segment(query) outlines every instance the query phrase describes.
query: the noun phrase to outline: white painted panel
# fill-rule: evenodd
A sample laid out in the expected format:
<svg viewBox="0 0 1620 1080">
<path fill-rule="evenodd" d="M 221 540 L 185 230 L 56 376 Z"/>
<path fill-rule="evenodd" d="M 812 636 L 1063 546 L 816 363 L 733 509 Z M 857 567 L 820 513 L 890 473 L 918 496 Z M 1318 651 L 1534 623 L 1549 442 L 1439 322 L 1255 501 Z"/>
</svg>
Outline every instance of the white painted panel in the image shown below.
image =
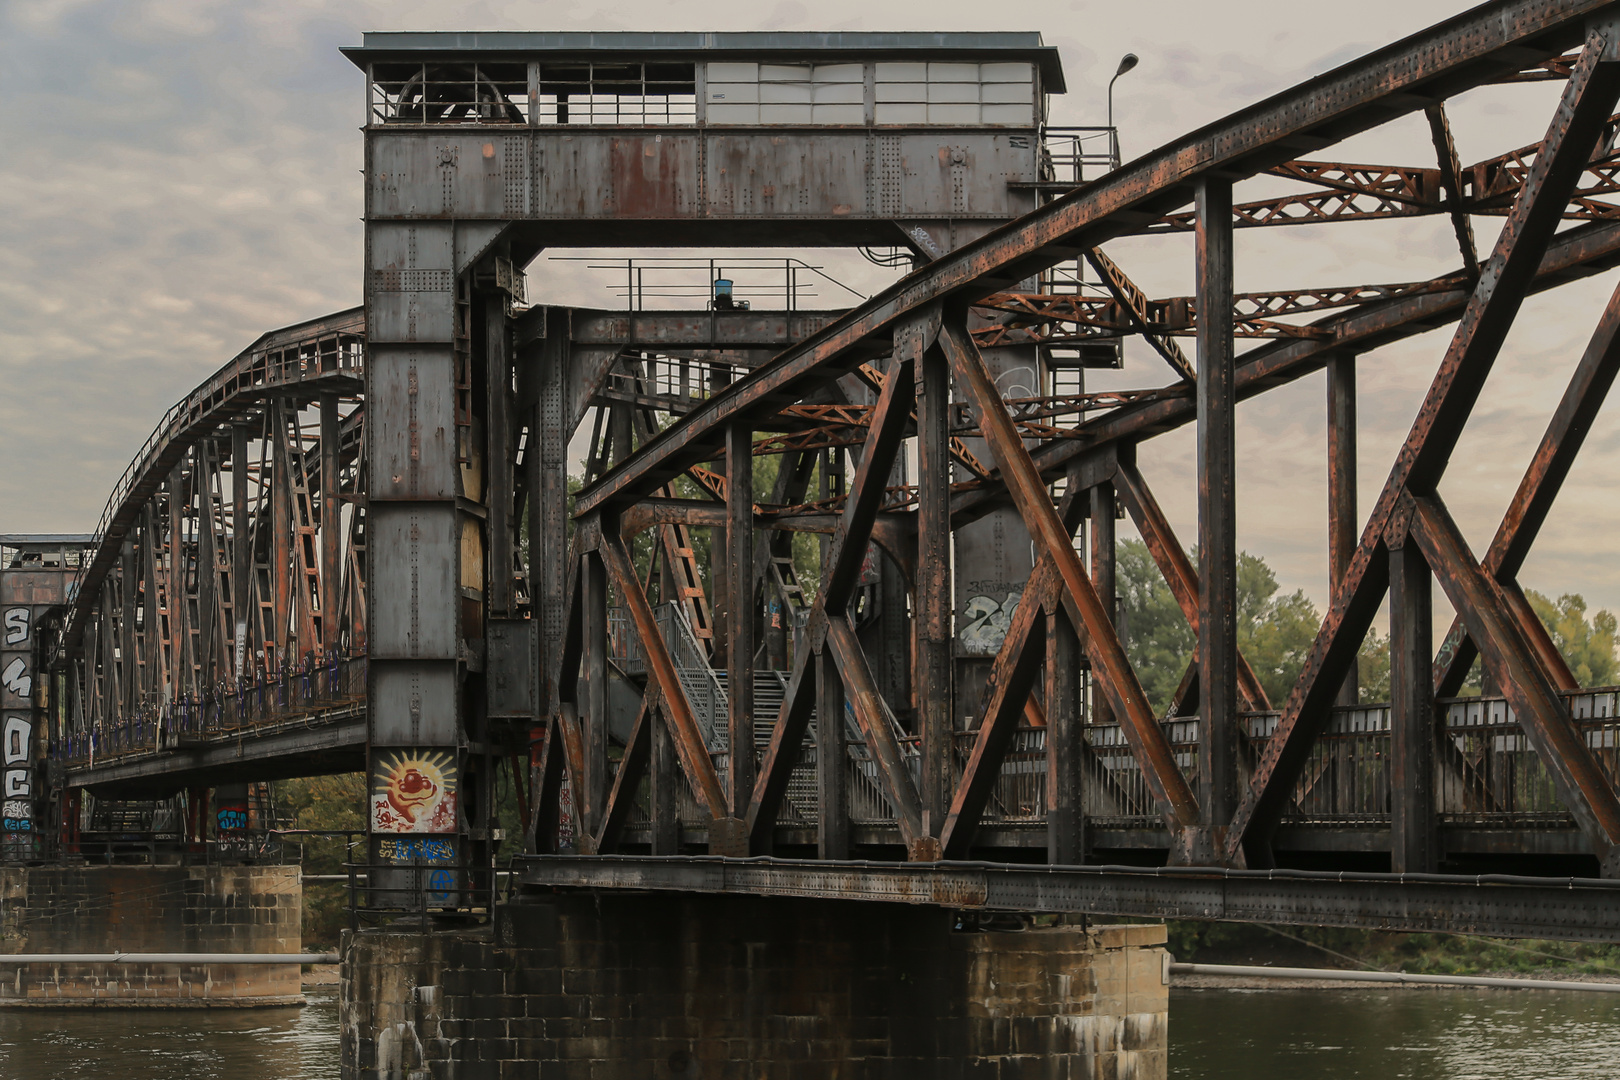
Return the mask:
<svg viewBox="0 0 1620 1080">
<path fill-rule="evenodd" d="M 708 124 L 755 124 L 759 122 L 759 106 L 755 103 L 711 103 L 707 109 Z"/>
<path fill-rule="evenodd" d="M 981 86 L 981 100 L 987 103 L 1028 103 L 1033 101 L 1033 86 L 1029 83 L 988 83 Z"/>
<path fill-rule="evenodd" d="M 760 123 L 765 124 L 807 124 L 812 122 L 812 106 L 808 104 L 776 103 L 772 104 L 760 104 Z"/>
<path fill-rule="evenodd" d="M 931 82 L 928 86 L 928 102 L 933 103 L 977 103 L 979 99 L 979 85 L 974 83 L 939 83 Z"/>
<path fill-rule="evenodd" d="M 813 85 L 813 100 L 815 104 L 862 103 L 864 99 L 864 86 L 859 83 L 837 83 L 823 84 L 819 83 Z"/>
<path fill-rule="evenodd" d="M 854 64 L 818 64 L 813 66 L 812 79 L 818 83 L 851 83 L 860 84 L 864 82 L 864 65 L 856 63 Z"/>
<path fill-rule="evenodd" d="M 1033 104 L 1024 104 L 986 104 L 981 107 L 981 119 L 983 123 L 995 125 L 1014 125 L 1029 126 L 1033 124 Z"/>
<path fill-rule="evenodd" d="M 922 103 L 898 102 L 878 102 L 875 108 L 875 124 L 919 124 L 926 123 L 928 106 Z"/>
<path fill-rule="evenodd" d="M 782 82 L 809 81 L 811 76 L 811 64 L 792 64 L 786 65 L 774 64 L 760 64 L 759 69 L 759 78 L 761 82 Z"/>
<path fill-rule="evenodd" d="M 761 103 L 811 104 L 812 99 L 811 84 L 807 82 L 761 83 L 759 87 Z"/>
<path fill-rule="evenodd" d="M 759 77 L 758 63 L 712 62 L 707 65 L 707 77 L 710 82 L 756 82 Z"/>
<path fill-rule="evenodd" d="M 976 83 L 980 80 L 979 65 L 970 63 L 930 62 L 928 66 L 928 81 L 933 82 L 969 82 Z"/>
<path fill-rule="evenodd" d="M 980 65 L 980 80 L 985 83 L 1006 82 L 1033 82 L 1033 66 L 1027 63 L 987 63 Z"/>
<path fill-rule="evenodd" d="M 927 80 L 927 64 L 919 62 L 878 62 L 875 66 L 875 77 L 878 82 L 920 82 Z"/>
<path fill-rule="evenodd" d="M 879 102 L 923 102 L 927 100 L 927 84 L 922 82 L 906 83 L 880 83 L 875 85 L 875 100 Z"/>
<path fill-rule="evenodd" d="M 860 103 L 852 104 L 817 104 L 812 107 L 812 122 L 818 124 L 863 124 L 865 119 L 864 105 Z"/>
<path fill-rule="evenodd" d="M 980 122 L 980 106 L 976 104 L 953 103 L 941 104 L 930 103 L 927 107 L 927 122 L 931 124 L 961 124 L 972 125 Z"/>
<path fill-rule="evenodd" d="M 723 101 L 733 103 L 757 102 L 759 98 L 759 84 L 754 82 L 714 83 L 710 82 L 707 89 L 707 101 L 711 103 Z"/>
</svg>

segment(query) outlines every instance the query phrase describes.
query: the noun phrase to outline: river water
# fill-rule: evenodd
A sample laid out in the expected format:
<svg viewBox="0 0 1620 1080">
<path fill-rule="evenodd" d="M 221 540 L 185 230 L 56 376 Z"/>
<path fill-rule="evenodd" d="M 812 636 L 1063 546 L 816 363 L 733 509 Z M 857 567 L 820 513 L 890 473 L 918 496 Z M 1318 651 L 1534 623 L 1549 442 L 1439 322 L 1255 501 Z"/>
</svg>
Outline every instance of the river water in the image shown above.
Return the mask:
<svg viewBox="0 0 1620 1080">
<path fill-rule="evenodd" d="M 1620 1077 L 1620 995 L 1501 991 L 1419 990 L 1354 990 L 1174 991 L 1171 998 L 1171 1080 L 1578 1080 Z M 310 992 L 308 1008 L 251 1010 L 0 1010 L 0 1080 L 241 1080 L 253 1076 L 285 1080 L 335 1080 L 338 1074 L 335 987 Z"/>
<path fill-rule="evenodd" d="M 1620 1079 L 1620 994 L 1538 991 L 1344 989 L 1340 990 L 1173 990 L 1169 1022 L 1172 1080 L 1540 1080 Z"/>
<path fill-rule="evenodd" d="M 337 987 L 306 991 L 307 1008 L 189 1010 L 137 1009 L 0 1009 L 0 1080 L 336 1080 L 338 1073 Z"/>
</svg>

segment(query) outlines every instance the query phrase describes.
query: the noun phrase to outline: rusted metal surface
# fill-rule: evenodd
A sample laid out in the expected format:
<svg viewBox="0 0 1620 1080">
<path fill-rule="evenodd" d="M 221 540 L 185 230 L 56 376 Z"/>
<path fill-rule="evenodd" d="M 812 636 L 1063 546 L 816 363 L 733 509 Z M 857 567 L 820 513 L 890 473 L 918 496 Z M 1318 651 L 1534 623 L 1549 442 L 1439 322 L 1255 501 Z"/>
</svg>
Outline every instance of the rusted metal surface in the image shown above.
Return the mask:
<svg viewBox="0 0 1620 1080">
<path fill-rule="evenodd" d="M 607 501 L 628 502 L 712 453 L 714 430 L 733 419 L 759 421 L 785 396 L 804 396 L 804 391 L 860 364 L 861 343 L 887 329 L 904 313 L 936 300 L 976 301 L 1062 261 L 1077 248 L 1091 248 L 1128 230 L 1127 220 L 1186 203 L 1194 179 L 1214 169 L 1245 176 L 1295 157 L 1287 147 L 1345 138 L 1417 107 L 1415 89 L 1440 97 L 1487 78 L 1491 72 L 1523 69 L 1526 49 L 1560 53 L 1584 38 L 1584 18 L 1606 4 L 1533 2 L 1485 5 L 1219 121 L 1028 214 L 1019 222 L 943 256 L 845 316 L 803 345 L 785 352 L 733 392 L 713 398 L 661 434 L 630 462 L 580 494 L 582 511 Z"/>
<path fill-rule="evenodd" d="M 1142 538 L 1195 635 L 1200 632 L 1200 587 L 1198 575 L 1158 503 L 1133 461 L 1117 459 L 1113 473 L 1115 490 L 1137 527 Z M 1272 707 L 1249 662 L 1238 652 L 1236 658 L 1237 693 L 1244 709 L 1248 711 L 1267 711 Z"/>
<path fill-rule="evenodd" d="M 530 850 L 575 843 L 618 886 L 641 880 L 610 852 L 766 854 L 786 844 L 833 861 L 880 850 L 923 863 L 1021 847 L 1062 865 L 1130 849 L 1133 857 L 1265 867 L 1279 852 L 1383 854 L 1405 871 L 1514 852 L 1596 859 L 1610 873 L 1620 832 L 1613 693 L 1579 689 L 1515 577 L 1619 362 L 1612 302 L 1482 567 L 1455 536 L 1433 491 L 1523 297 L 1620 262 L 1611 112 L 1620 90 L 1611 5 L 1575 0 L 1499 0 L 1277 95 L 1041 206 L 1040 143 L 1003 130 L 896 132 L 854 126 L 729 132 L 703 115 L 661 129 L 536 122 L 527 101 L 484 115 L 377 113 L 368 131 L 367 432 L 332 381 L 243 388 L 245 411 L 209 404 L 183 454 L 158 447 L 131 467 L 152 490 L 116 496 L 126 531 L 103 539 L 104 582 L 80 606 L 91 724 L 144 722 L 127 704 L 164 690 L 206 704 L 212 681 L 342 647 L 367 656 L 369 755 L 445 753 L 466 784 L 453 859 L 482 860 L 497 761 L 527 800 Z M 1236 646 L 1234 409 L 1239 401 L 1328 366 L 1329 561 L 1335 596 L 1299 683 L 1277 713 Z M 524 309 L 521 267 L 543 244 L 591 241 L 907 243 L 919 269 L 849 312 L 746 311 L 717 286 L 705 311 Z M 1463 266 L 1425 282 L 1235 292 L 1232 231 L 1252 224 L 1448 214 Z M 1423 408 L 1357 543 L 1355 358 L 1451 320 L 1461 320 Z M 1154 717 L 1126 656 L 1114 598 L 1115 502 L 1130 513 L 1198 641 L 1169 715 Z M 1546 140 L 1463 168 L 1443 101 L 1483 82 L 1567 79 Z M 1137 442 L 1197 421 L 1200 573 L 1135 466 Z M 1149 299 L 1101 244 L 1196 226 L 1198 296 Z M 1495 678 L 1523 681 L 1504 699 L 1436 703 L 1429 675 L 1429 566 L 1463 614 L 1434 671 L 1444 688 L 1462 677 L 1478 638 Z M 1124 335 L 1140 335 L 1173 370 L 1166 386 L 1100 392 L 1056 384 L 1058 348 L 1081 368 Z M 1328 144 L 1424 108 L 1437 167 L 1355 165 L 1329 160 Z M 1393 703 L 1360 706 L 1351 668 L 1386 586 L 1392 587 Z M 992 889 L 920 872 L 854 895 L 993 907 Z M 1346 925 L 1429 925 L 1416 915 L 1367 914 L 1344 885 L 1331 902 Z M 1470 216 L 1507 217 L 1491 259 L 1479 265 Z M 1232 185 L 1256 176 L 1301 190 L 1233 206 Z M 589 431 L 584 488 L 571 500 L 566 469 L 570 440 Z M 801 579 L 805 544 L 821 544 L 821 580 Z M 1143 911 L 1182 911 L 1162 892 Z M 1197 338 L 1197 371 L 1175 341 Z M 1213 873 L 1197 881 L 1273 881 Z M 768 493 L 752 474 L 777 466 Z"/>
<path fill-rule="evenodd" d="M 1542 149 L 1502 232 L 1379 499 L 1279 723 L 1277 736 L 1270 740 L 1234 818 L 1227 851 L 1234 856 L 1258 816 L 1260 826 L 1248 851 L 1251 862 L 1266 859 L 1263 835 L 1280 815 L 1282 801 L 1300 773 L 1311 737 L 1340 685 L 1388 585 L 1384 528 L 1407 487 L 1427 493 L 1436 484 L 1494 360 L 1569 195 L 1620 90 L 1620 64 L 1599 61 L 1609 41 L 1603 30 L 1595 30 L 1567 86 Z"/>
<path fill-rule="evenodd" d="M 1428 668 L 1433 654 L 1431 573 L 1418 543 L 1411 539 L 1404 523 L 1385 532 L 1389 549 L 1391 729 L 1391 869 L 1397 873 L 1431 873 L 1439 869 L 1439 846 L 1433 787 L 1435 748 L 1434 706 Z"/>
<path fill-rule="evenodd" d="M 1514 581 L 1574 461 L 1620 367 L 1620 290 L 1612 295 L 1558 405 L 1481 563 L 1498 582 Z M 1458 691 L 1478 652 L 1459 619 L 1455 619 L 1433 670 L 1436 696 L 1452 696 Z"/>
<path fill-rule="evenodd" d="M 1197 819 L 1197 805 L 1148 706 L 1143 692 L 1113 628 L 1112 612 L 1104 611 L 1068 533 L 1050 501 L 1033 463 L 1002 408 L 977 349 L 963 330 L 946 321 L 940 339 L 950 357 L 957 382 L 978 409 L 981 424 L 1017 507 L 1041 551 L 1051 558 L 1068 597 L 1077 605 L 1087 637 L 1088 653 L 1116 712 L 1161 811 L 1175 827 L 1189 828 Z"/>
<path fill-rule="evenodd" d="M 1606 872 L 1612 875 L 1620 849 L 1620 797 L 1557 696 L 1557 689 L 1518 632 L 1502 598 L 1473 557 L 1437 495 L 1413 497 L 1411 524 L 1414 536 L 1454 606 L 1463 612 L 1496 680 L 1511 701 L 1525 731 L 1556 780 L 1561 800 L 1574 816 Z"/>
<path fill-rule="evenodd" d="M 359 348 L 364 330 L 363 311 L 355 308 L 265 334 L 169 410 L 115 486 L 97 530 L 98 549 L 76 592 L 65 641 L 70 649 L 76 647 L 100 586 L 117 558 L 120 545 L 132 523 L 182 456 L 199 440 L 254 407 L 286 395 L 309 402 L 325 392 L 356 392 L 364 375 L 364 352 Z"/>
<path fill-rule="evenodd" d="M 1236 406 L 1233 337 L 1227 320 L 1214 316 L 1232 308 L 1233 274 L 1232 185 L 1227 179 L 1211 176 L 1196 186 L 1196 272 L 1199 310 L 1211 313 L 1198 326 L 1197 426 L 1199 579 L 1197 648 L 1202 736 L 1198 765 L 1198 796 L 1202 813 L 1200 851 L 1205 860 L 1215 858 L 1236 807 L 1238 780 L 1236 469 Z"/>
<path fill-rule="evenodd" d="M 647 656 L 649 677 L 656 682 L 662 705 L 660 710 L 670 726 L 679 760 L 696 796 L 713 818 L 726 817 L 728 799 L 720 784 L 685 690 L 622 540 L 613 536 L 603 538 L 603 555 L 613 581 L 633 619 Z"/>
</svg>

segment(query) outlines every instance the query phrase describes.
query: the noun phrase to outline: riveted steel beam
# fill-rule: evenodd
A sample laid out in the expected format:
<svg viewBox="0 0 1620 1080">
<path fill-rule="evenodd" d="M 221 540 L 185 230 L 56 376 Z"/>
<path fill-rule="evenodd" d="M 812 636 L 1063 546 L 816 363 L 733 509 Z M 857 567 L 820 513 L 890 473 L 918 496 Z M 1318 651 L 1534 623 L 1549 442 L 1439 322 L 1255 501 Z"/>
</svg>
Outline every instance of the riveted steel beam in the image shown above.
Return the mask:
<svg viewBox="0 0 1620 1080">
<path fill-rule="evenodd" d="M 964 330 L 947 317 L 940 339 L 952 363 L 958 388 L 965 392 L 978 411 L 980 424 L 1015 503 L 1039 550 L 1051 558 L 1068 597 L 1076 604 L 1087 638 L 1087 651 L 1102 689 L 1108 696 L 1160 810 L 1179 842 L 1179 830 L 1189 829 L 1197 820 L 1197 803 L 1162 732 L 1149 709 L 1144 694 L 1113 627 L 1112 613 L 1105 611 L 1033 463 L 1014 430 L 974 343 Z"/>
<path fill-rule="evenodd" d="M 1411 531 L 1451 601 L 1463 616 L 1541 762 L 1553 778 L 1561 801 L 1570 810 L 1608 876 L 1620 875 L 1620 797 L 1589 747 L 1532 647 L 1524 638 L 1503 596 L 1473 557 L 1437 494 L 1412 498 Z"/>
<path fill-rule="evenodd" d="M 1559 221 L 1559 214 L 1620 92 L 1620 64 L 1608 60 L 1608 31 L 1595 27 L 1562 97 L 1545 141 L 1502 232 L 1374 510 L 1278 724 L 1254 770 L 1227 839 L 1229 855 L 1244 846 L 1251 864 L 1269 862 L 1268 840 L 1305 761 L 1387 587 L 1388 559 L 1383 533 L 1396 504 L 1406 491 L 1429 494 L 1437 483 Z"/>
<path fill-rule="evenodd" d="M 1541 528 L 1620 369 L 1620 288 L 1609 300 L 1507 510 L 1481 562 L 1487 572 L 1501 584 L 1513 582 Z M 1478 653 L 1459 616 L 1446 634 L 1433 671 L 1436 697 L 1455 696 Z"/>
<path fill-rule="evenodd" d="M 1191 199 L 1193 183 L 1206 174 L 1248 176 L 1297 157 L 1301 145 L 1326 145 L 1461 90 L 1523 68 L 1536 57 L 1557 55 L 1583 39 L 1586 17 L 1608 6 L 1596 0 L 1505 0 L 1471 10 L 1199 130 L 934 261 L 763 366 L 728 391 L 718 394 L 671 426 L 633 458 L 580 492 L 577 508 L 585 513 L 607 502 L 623 506 L 715 454 L 726 423 L 758 423 L 782 405 L 797 400 L 887 348 L 874 339 L 888 334 L 900 316 L 935 301 L 974 302 L 1130 230 L 1144 215 L 1155 218 Z"/>
</svg>

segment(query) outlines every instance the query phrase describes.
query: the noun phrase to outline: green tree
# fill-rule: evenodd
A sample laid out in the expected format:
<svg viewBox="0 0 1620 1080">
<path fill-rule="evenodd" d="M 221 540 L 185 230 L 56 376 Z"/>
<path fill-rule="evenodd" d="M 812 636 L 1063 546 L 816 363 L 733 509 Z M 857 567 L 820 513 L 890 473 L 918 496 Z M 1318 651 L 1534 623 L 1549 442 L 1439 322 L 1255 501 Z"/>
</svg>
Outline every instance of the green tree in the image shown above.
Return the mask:
<svg viewBox="0 0 1620 1080">
<path fill-rule="evenodd" d="M 1195 641 L 1184 616 L 1142 540 L 1124 540 L 1117 547 L 1117 578 L 1127 652 L 1153 708 L 1163 715 L 1192 657 Z M 1241 552 L 1237 563 L 1238 646 L 1252 667 L 1273 708 L 1281 708 L 1299 676 L 1321 623 L 1319 612 L 1301 589 L 1283 594 L 1275 573 L 1261 557 Z M 1361 685 L 1361 702 L 1388 700 L 1388 640 L 1372 630 L 1364 641 L 1359 661 Z"/>
<path fill-rule="evenodd" d="M 1526 596 L 1581 687 L 1612 685 L 1616 680 L 1617 618 L 1607 610 L 1600 610 L 1587 618 L 1588 603 L 1581 594 L 1564 593 L 1555 601 L 1534 590 L 1526 590 Z"/>
<path fill-rule="evenodd" d="M 366 786 L 364 773 L 351 773 L 274 782 L 274 802 L 289 828 L 314 831 L 357 831 L 365 829 Z M 341 930 L 347 925 L 347 886 L 342 883 L 311 882 L 304 888 L 302 929 L 304 948 L 335 947 Z M 306 875 L 346 874 L 345 862 L 365 862 L 364 846 L 349 848 L 350 840 L 363 845 L 362 837 L 300 838 L 302 872 Z"/>
<path fill-rule="evenodd" d="M 1124 540 L 1117 545 L 1116 584 L 1126 651 L 1153 709 L 1162 716 L 1179 684 L 1194 647 L 1195 639 L 1180 607 L 1152 559 L 1146 544 L 1139 540 Z"/>
</svg>

